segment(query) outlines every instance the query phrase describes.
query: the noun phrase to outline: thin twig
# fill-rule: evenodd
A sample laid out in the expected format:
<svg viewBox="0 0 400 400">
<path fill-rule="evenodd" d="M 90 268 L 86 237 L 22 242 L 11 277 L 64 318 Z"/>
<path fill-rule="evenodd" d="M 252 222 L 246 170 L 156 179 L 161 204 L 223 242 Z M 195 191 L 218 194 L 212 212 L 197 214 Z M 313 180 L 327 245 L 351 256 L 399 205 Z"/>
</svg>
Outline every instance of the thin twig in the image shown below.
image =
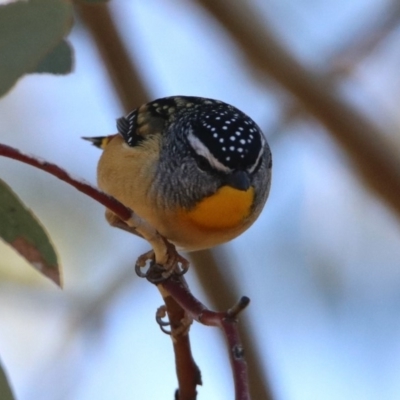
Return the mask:
<svg viewBox="0 0 400 400">
<path fill-rule="evenodd" d="M 384 9 L 373 16 L 373 20 L 365 27 L 348 40 L 328 58 L 327 64 L 331 67 L 331 73 L 335 75 L 339 75 L 348 73 L 358 64 L 376 50 L 388 36 L 392 34 L 394 30 L 399 27 L 400 17 L 400 4 L 397 0 L 393 0 L 388 3 L 384 4 Z"/>
<path fill-rule="evenodd" d="M 232 367 L 235 389 L 235 400 L 250 400 L 250 395 L 248 383 L 248 378 L 247 365 L 244 357 L 244 353 L 238 329 L 237 318 L 237 314 L 245 308 L 248 303 L 248 299 L 243 299 L 234 307 L 235 311 L 232 316 L 232 311 L 220 312 L 211 311 L 191 294 L 181 277 L 172 277 L 160 284 L 189 315 L 197 321 L 205 325 L 219 327 L 223 331 L 228 347 L 229 355 Z"/>
<path fill-rule="evenodd" d="M 157 285 L 165 303 L 165 309 L 168 315 L 171 337 L 173 344 L 175 358 L 176 370 L 178 381 L 178 389 L 175 395 L 176 400 L 195 400 L 197 395 L 196 386 L 202 384 L 201 377 L 201 373 L 197 365 L 194 360 L 191 350 L 189 335 L 188 317 L 185 311 L 170 294 L 170 293 L 164 290 L 162 285 Z M 182 327 L 184 330 L 182 333 Z"/>
<path fill-rule="evenodd" d="M 211 301 L 212 308 L 217 309 L 224 309 L 228 304 L 232 304 L 240 291 L 238 282 L 235 278 L 235 274 L 229 273 L 229 266 L 230 260 L 223 247 L 219 247 L 210 251 L 205 250 L 197 252 L 191 253 L 190 258 L 195 267 L 194 270 L 200 282 L 204 282 L 203 289 L 207 298 Z M 247 316 L 243 314 L 242 323 L 238 327 L 241 339 L 246 350 L 246 361 L 248 365 L 250 393 L 254 399 L 272 400 L 273 396 L 269 377 L 269 373 L 255 341 L 250 327 L 246 322 Z"/>
<path fill-rule="evenodd" d="M 330 54 L 325 61 L 326 68 L 325 71 L 325 76 L 330 79 L 332 83 L 345 76 L 351 75 L 355 67 L 374 52 L 393 31 L 398 28 L 400 21 L 400 3 L 396 0 L 385 5 L 385 9 L 378 13 L 368 25 L 358 32 Z M 290 99 L 282 99 L 284 111 L 280 121 L 273 129 L 273 133 L 268 136 L 269 140 L 279 132 L 283 132 L 289 124 L 293 123 L 300 118 L 304 118 L 304 108 L 302 104 L 292 98 Z M 389 115 L 385 114 L 386 126 L 394 125 Z M 384 114 L 383 109 L 379 113 Z"/>
<path fill-rule="evenodd" d="M 23 162 L 42 170 L 50 174 L 71 185 L 80 191 L 92 198 L 112 211 L 120 218 L 124 221 L 128 221 L 132 215 L 132 211 L 114 198 L 88 183 L 78 178 L 75 178 L 70 175 L 64 170 L 55 164 L 49 162 L 29 154 L 24 153 L 17 149 L 4 144 L 0 144 L 0 155 Z"/>
</svg>

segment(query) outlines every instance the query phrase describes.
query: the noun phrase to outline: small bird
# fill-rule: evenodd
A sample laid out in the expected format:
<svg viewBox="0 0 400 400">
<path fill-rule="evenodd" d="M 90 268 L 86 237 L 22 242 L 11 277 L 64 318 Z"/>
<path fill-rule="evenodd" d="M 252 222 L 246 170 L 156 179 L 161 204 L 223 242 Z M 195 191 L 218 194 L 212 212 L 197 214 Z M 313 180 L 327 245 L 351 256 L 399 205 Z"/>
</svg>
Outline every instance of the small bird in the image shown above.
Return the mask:
<svg viewBox="0 0 400 400">
<path fill-rule="evenodd" d="M 105 192 L 114 197 L 149 223 L 162 235 L 181 250 L 190 251 L 210 248 L 233 239 L 250 227 L 260 214 L 269 194 L 271 179 L 272 158 L 269 146 L 261 130 L 253 120 L 236 108 L 221 101 L 201 97 L 173 96 L 158 99 L 143 105 L 117 120 L 118 134 L 103 137 L 85 138 L 104 150 L 100 158 L 97 169 L 98 186 Z M 112 225 L 122 227 L 124 223 L 108 209 L 105 216 Z"/>
</svg>

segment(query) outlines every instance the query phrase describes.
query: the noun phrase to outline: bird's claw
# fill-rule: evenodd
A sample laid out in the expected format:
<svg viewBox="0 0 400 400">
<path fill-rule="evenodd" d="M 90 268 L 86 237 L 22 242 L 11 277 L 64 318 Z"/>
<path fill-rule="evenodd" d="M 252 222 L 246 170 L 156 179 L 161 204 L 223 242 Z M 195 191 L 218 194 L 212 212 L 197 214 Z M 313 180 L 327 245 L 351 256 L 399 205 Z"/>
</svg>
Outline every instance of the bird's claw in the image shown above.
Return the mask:
<svg viewBox="0 0 400 400">
<path fill-rule="evenodd" d="M 179 336 L 183 336 L 188 334 L 191 325 L 193 321 L 193 319 L 186 315 L 185 317 L 180 320 L 179 326 L 175 326 L 170 330 L 166 329 L 167 326 L 171 326 L 171 322 L 163 320 L 167 316 L 166 307 L 165 305 L 158 308 L 156 314 L 156 321 L 160 328 L 163 333 L 170 335 L 176 338 Z"/>
<path fill-rule="evenodd" d="M 167 242 L 167 260 L 165 264 L 161 265 L 156 263 L 154 251 L 152 250 L 140 256 L 135 265 L 135 270 L 137 275 L 146 279 L 155 284 L 161 283 L 173 275 L 180 276 L 184 275 L 187 271 L 189 267 L 189 262 L 176 251 L 175 247 L 171 244 Z M 143 272 L 143 269 L 148 266 L 147 272 Z"/>
</svg>

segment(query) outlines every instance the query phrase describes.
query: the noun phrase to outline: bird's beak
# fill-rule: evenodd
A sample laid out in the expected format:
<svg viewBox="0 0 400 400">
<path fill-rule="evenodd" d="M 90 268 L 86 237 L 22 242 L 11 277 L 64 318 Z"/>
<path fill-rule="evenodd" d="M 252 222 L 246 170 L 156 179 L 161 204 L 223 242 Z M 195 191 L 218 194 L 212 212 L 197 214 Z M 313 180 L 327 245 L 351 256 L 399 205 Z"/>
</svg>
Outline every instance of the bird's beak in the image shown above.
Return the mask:
<svg viewBox="0 0 400 400">
<path fill-rule="evenodd" d="M 232 187 L 233 188 L 243 191 L 247 191 L 249 189 L 250 185 L 250 179 L 249 175 L 246 171 L 242 171 L 238 170 L 240 171 L 235 171 L 227 176 L 226 179 L 225 184 Z"/>
</svg>

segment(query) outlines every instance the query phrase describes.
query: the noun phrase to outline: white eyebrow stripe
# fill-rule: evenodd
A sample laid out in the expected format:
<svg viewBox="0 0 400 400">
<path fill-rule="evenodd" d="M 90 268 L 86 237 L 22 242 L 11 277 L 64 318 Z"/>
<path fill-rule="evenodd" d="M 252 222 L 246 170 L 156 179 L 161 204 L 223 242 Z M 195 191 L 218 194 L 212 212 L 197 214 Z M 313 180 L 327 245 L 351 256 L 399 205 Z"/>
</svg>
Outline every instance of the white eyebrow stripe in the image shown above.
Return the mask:
<svg viewBox="0 0 400 400">
<path fill-rule="evenodd" d="M 194 135 L 193 134 L 191 130 L 188 135 L 188 140 L 190 144 L 193 149 L 198 155 L 202 156 L 207 159 L 211 166 L 220 171 L 227 173 L 232 172 L 232 169 L 229 168 L 224 165 L 214 157 L 206 146 L 201 142 L 199 138 Z"/>
<path fill-rule="evenodd" d="M 264 134 L 260 133 L 261 144 L 261 148 L 256 160 L 256 161 L 253 165 L 248 171 L 250 172 L 248 173 L 253 173 L 256 167 L 257 167 L 264 152 L 265 142 Z"/>
</svg>

